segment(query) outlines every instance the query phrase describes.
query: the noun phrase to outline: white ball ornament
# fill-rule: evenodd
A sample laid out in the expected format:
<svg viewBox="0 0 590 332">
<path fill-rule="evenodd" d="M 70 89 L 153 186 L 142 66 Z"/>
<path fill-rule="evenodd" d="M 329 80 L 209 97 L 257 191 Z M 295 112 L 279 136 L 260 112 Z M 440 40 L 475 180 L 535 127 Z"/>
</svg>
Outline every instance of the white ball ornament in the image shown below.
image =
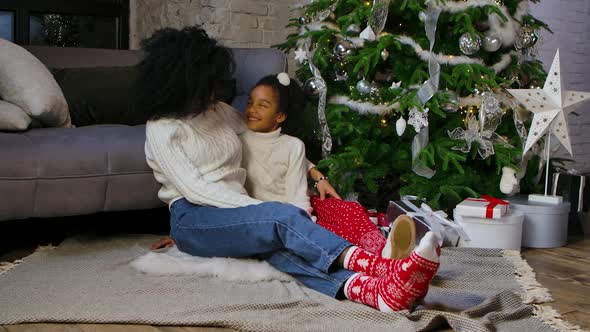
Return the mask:
<svg viewBox="0 0 590 332">
<path fill-rule="evenodd" d="M 284 72 L 282 72 L 277 75 L 278 82 L 285 86 L 289 86 L 290 84 L 290 78 L 288 74 Z"/>
<path fill-rule="evenodd" d="M 365 95 L 370 93 L 371 91 L 371 83 L 364 79 L 361 80 L 359 80 L 356 85 L 356 89 L 362 94 Z"/>
<path fill-rule="evenodd" d="M 485 36 L 483 42 L 483 49 L 487 52 L 495 52 L 500 49 L 501 45 L 502 47 L 502 42 L 500 38 L 499 37 L 494 35 L 489 35 L 491 36 Z"/>
<path fill-rule="evenodd" d="M 405 131 L 407 124 L 406 120 L 402 117 L 400 117 L 396 122 L 396 132 L 398 136 L 402 136 Z"/>
</svg>

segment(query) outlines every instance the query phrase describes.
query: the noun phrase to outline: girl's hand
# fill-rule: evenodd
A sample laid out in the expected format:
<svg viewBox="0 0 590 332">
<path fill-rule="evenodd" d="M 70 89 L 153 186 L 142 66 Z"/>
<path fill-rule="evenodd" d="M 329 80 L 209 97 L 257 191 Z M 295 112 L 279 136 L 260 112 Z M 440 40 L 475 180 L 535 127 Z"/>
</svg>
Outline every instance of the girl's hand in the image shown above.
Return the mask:
<svg viewBox="0 0 590 332">
<path fill-rule="evenodd" d="M 171 237 L 167 236 L 158 242 L 153 244 L 150 246 L 150 250 L 154 250 L 172 247 L 173 246 L 175 245 L 175 242 Z"/>
<path fill-rule="evenodd" d="M 322 200 L 326 198 L 326 194 L 332 197 L 337 199 L 341 199 L 341 198 L 333 187 L 327 179 L 323 179 L 316 183 L 316 188 L 320 196 L 321 201 Z"/>
</svg>

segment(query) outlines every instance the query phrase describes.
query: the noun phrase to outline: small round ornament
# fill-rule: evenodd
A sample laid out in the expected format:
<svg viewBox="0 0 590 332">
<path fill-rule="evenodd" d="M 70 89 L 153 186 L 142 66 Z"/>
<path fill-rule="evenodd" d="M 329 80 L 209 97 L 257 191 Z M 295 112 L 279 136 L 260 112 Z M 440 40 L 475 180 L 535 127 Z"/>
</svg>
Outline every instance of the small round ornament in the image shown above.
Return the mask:
<svg viewBox="0 0 590 332">
<path fill-rule="evenodd" d="M 454 91 L 448 90 L 450 91 L 445 91 L 448 101 L 442 104 L 441 107 L 444 110 L 448 112 L 455 112 L 458 110 L 459 106 L 459 99 L 457 93 Z"/>
<path fill-rule="evenodd" d="M 537 31 L 533 28 L 525 24 L 521 29 L 514 43 L 516 50 L 520 50 L 533 47 L 537 42 L 539 37 Z"/>
<path fill-rule="evenodd" d="M 320 90 L 320 88 L 319 84 L 316 79 L 312 77 L 307 80 L 304 84 L 304 85 L 303 89 L 306 94 L 311 95 L 315 95 L 319 94 Z"/>
<path fill-rule="evenodd" d="M 358 24 L 351 24 L 347 27 L 346 31 L 350 33 L 360 33 L 361 31 L 360 25 Z"/>
<path fill-rule="evenodd" d="M 333 50 L 333 56 L 340 60 L 344 60 L 347 57 L 353 52 L 354 46 L 350 41 L 344 40 L 340 40 L 335 46 Z"/>
<path fill-rule="evenodd" d="M 386 61 L 390 54 L 387 49 L 383 49 L 380 54 L 382 59 L 384 60 L 382 61 Z"/>
<path fill-rule="evenodd" d="M 368 94 L 371 92 L 371 83 L 364 79 L 362 79 L 357 82 L 356 87 L 357 91 L 363 95 Z"/>
<path fill-rule="evenodd" d="M 419 14 L 419 19 L 421 22 L 425 22 L 427 18 L 427 14 L 425 12 L 421 11 Z"/>
<path fill-rule="evenodd" d="M 300 17 L 299 18 L 299 22 L 301 25 L 305 25 L 310 23 L 311 21 L 309 17 L 305 15 Z"/>
<path fill-rule="evenodd" d="M 488 35 L 490 36 L 485 36 L 483 40 L 483 49 L 487 52 L 495 52 L 500 49 L 502 45 L 502 41 L 501 41 L 500 37 L 499 37 L 495 35 Z"/>
<path fill-rule="evenodd" d="M 471 55 L 476 53 L 480 50 L 482 42 L 480 37 L 476 34 L 475 34 L 473 39 L 469 33 L 465 33 L 460 37 L 459 42 L 459 47 L 462 53 L 466 55 Z"/>
<path fill-rule="evenodd" d="M 396 122 L 396 132 L 398 136 L 402 136 L 405 131 L 407 124 L 406 120 L 402 117 L 400 117 Z"/>
</svg>

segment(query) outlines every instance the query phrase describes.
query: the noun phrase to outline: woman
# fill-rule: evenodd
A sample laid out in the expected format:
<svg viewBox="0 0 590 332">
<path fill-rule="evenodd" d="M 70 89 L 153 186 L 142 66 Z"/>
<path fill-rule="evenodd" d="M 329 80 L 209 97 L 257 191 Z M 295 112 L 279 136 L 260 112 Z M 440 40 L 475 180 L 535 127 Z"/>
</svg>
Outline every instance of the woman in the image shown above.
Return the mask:
<svg viewBox="0 0 590 332">
<path fill-rule="evenodd" d="M 145 154 L 148 164 L 153 169 L 156 180 L 163 185 L 158 194 L 160 199 L 169 205 L 171 213 L 171 236 L 180 250 L 193 255 L 208 257 L 256 257 L 264 259 L 279 270 L 292 275 L 308 287 L 333 297 L 346 298 L 369 305 L 382 311 L 391 311 L 409 309 L 416 298 L 424 295 L 432 278 L 438 269 L 437 240 L 429 233 L 415 251 L 405 260 L 390 260 L 375 256 L 310 221 L 305 211 L 291 205 L 274 202 L 262 202 L 248 196 L 244 187 L 246 172 L 241 166 L 242 148 L 238 135 L 245 130 L 242 118 L 231 106 L 217 100 L 222 82 L 233 75 L 233 61 L 230 50 L 219 45 L 198 27 L 189 27 L 181 30 L 167 28 L 159 31 L 142 43 L 146 56 L 139 65 L 138 107 L 150 115 L 146 128 Z"/>
</svg>

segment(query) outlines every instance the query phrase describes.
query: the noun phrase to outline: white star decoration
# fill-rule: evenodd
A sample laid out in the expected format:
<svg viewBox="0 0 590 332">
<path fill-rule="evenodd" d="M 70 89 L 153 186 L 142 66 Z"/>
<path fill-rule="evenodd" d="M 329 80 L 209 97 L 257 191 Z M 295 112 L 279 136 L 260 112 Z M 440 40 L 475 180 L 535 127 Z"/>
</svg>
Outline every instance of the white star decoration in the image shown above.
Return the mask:
<svg viewBox="0 0 590 332">
<path fill-rule="evenodd" d="M 563 87 L 560 66 L 559 49 L 556 54 L 543 89 L 508 89 L 508 92 L 528 110 L 534 114 L 530 130 L 523 153 L 525 153 L 548 131 L 556 137 L 572 156 L 573 155 L 567 126 L 566 117 L 571 112 L 582 102 L 590 99 L 590 93 L 585 92 L 567 91 L 563 91 Z"/>
<path fill-rule="evenodd" d="M 302 48 L 297 48 L 299 49 L 295 50 L 295 60 L 299 62 L 300 65 L 308 59 L 308 56 L 307 51 L 303 50 Z"/>
</svg>

